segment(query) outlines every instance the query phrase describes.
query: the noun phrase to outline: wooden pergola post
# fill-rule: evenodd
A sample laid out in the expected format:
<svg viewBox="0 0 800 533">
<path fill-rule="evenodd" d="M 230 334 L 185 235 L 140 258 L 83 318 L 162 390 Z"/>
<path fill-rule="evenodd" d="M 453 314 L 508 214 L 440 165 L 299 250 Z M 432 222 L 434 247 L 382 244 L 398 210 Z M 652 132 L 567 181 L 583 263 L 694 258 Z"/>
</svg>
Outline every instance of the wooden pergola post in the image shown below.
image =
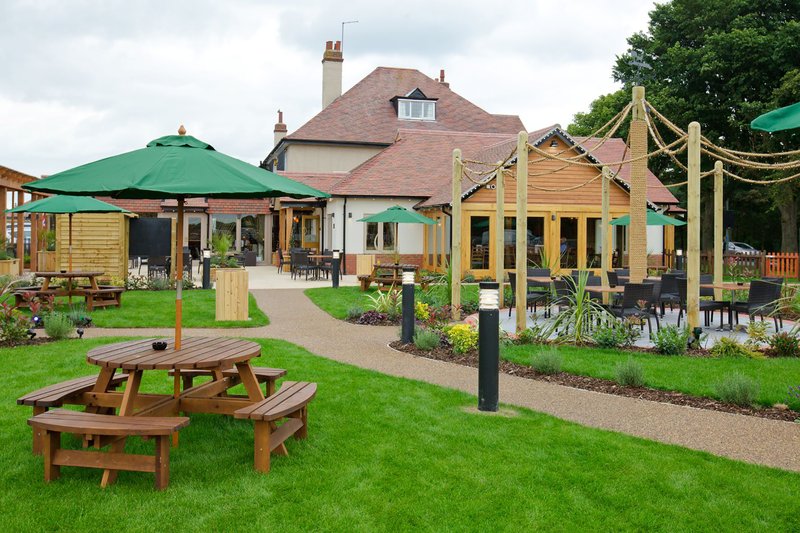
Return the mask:
<svg viewBox="0 0 800 533">
<path fill-rule="evenodd" d="M 688 125 L 688 159 L 687 163 L 688 171 L 687 200 L 688 207 L 687 222 L 687 251 L 686 255 L 687 273 L 687 326 L 691 329 L 699 326 L 699 288 L 700 266 L 700 148 L 701 128 L 699 123 L 695 121 Z"/>
<path fill-rule="evenodd" d="M 19 275 L 23 275 L 24 271 L 24 213 L 17 213 L 17 240 L 16 247 L 19 264 Z M 17 194 L 18 202 L 17 200 L 18 205 L 24 204 L 24 191 L 18 191 Z"/>
<path fill-rule="evenodd" d="M 450 263 L 452 279 L 451 284 L 451 315 L 453 320 L 460 320 L 460 312 L 459 308 L 461 301 L 461 235 L 462 221 L 461 198 L 462 191 L 461 186 L 463 170 L 463 166 L 460 149 L 456 148 L 453 152 L 452 181 L 451 244 L 451 256 Z"/>
<path fill-rule="evenodd" d="M 634 86 L 632 92 L 632 99 L 633 105 L 630 129 L 630 150 L 632 158 L 630 176 L 630 216 L 629 233 L 630 237 L 629 252 L 630 282 L 639 283 L 647 276 L 647 228 L 646 221 L 647 199 L 647 184 L 646 180 L 647 166 L 647 159 L 643 156 L 647 155 L 648 137 L 647 124 L 645 120 L 646 111 L 644 106 L 645 88 L 640 86 Z"/>
<path fill-rule="evenodd" d="M 723 210 L 723 197 L 724 193 L 723 182 L 723 163 L 720 161 L 716 161 L 714 167 L 714 248 L 713 279 L 715 285 L 723 282 L 724 269 L 723 262 L 724 255 L 723 244 L 724 223 Z M 720 301 L 724 298 L 722 289 L 714 289 L 715 300 Z"/>
<path fill-rule="evenodd" d="M 30 253 L 30 269 L 32 273 L 38 270 L 38 263 L 39 241 L 38 237 L 39 223 L 39 215 L 35 213 L 31 213 L 29 214 L 31 230 Z M 39 199 L 38 195 L 31 194 L 31 201 L 33 202 Z"/>
<path fill-rule="evenodd" d="M 609 284 L 607 274 L 611 269 L 611 245 L 610 222 L 610 181 L 612 177 L 610 169 L 606 166 L 602 167 L 601 188 L 601 196 L 602 200 L 601 211 L 601 225 L 602 239 L 601 262 L 601 273 L 602 285 L 606 288 Z M 608 297 L 604 292 L 604 301 Z"/>
<path fill-rule="evenodd" d="M 504 275 L 505 271 L 504 266 L 504 200 L 505 196 L 504 189 L 504 179 L 502 162 L 498 162 L 498 167 L 495 178 L 496 194 L 496 211 L 494 248 L 495 276 L 496 280 L 500 287 L 499 294 L 499 307 L 502 308 L 504 304 Z"/>
<path fill-rule="evenodd" d="M 520 332 L 526 329 L 527 325 L 526 311 L 527 307 L 527 200 L 528 178 L 528 133 L 522 130 L 518 135 L 516 176 L 516 254 L 515 265 L 516 285 L 515 289 L 516 319 L 516 331 Z M 504 242 L 504 234 L 497 237 L 500 242 Z"/>
</svg>

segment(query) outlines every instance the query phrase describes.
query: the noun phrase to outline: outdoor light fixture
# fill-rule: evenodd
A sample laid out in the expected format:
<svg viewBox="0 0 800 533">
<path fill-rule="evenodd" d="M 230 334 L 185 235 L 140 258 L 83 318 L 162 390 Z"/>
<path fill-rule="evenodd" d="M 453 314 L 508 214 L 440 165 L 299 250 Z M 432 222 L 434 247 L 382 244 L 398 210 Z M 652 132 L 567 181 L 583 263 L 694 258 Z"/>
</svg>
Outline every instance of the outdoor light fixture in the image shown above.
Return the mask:
<svg viewBox="0 0 800 533">
<path fill-rule="evenodd" d="M 204 249 L 203 252 L 203 258 L 211 258 L 211 250 L 209 249 Z"/>
<path fill-rule="evenodd" d="M 332 252 L 333 259 L 339 259 L 340 257 L 340 252 L 337 250 L 336 250 Z"/>
<path fill-rule="evenodd" d="M 481 288 L 479 291 L 479 310 L 495 310 L 499 309 L 499 288 Z"/>
<path fill-rule="evenodd" d="M 558 147 L 558 142 L 556 139 L 552 139 L 550 143 L 550 147 L 554 148 Z"/>
<path fill-rule="evenodd" d="M 81 337 L 81 340 L 84 334 L 84 329 L 80 328 L 77 328 L 76 332 L 80 339 Z"/>
<path fill-rule="evenodd" d="M 405 267 L 402 272 L 402 312 L 401 341 L 406 344 L 413 342 L 415 323 L 415 304 L 414 300 L 415 294 L 415 268 Z"/>
<path fill-rule="evenodd" d="M 39 326 L 41 321 L 41 318 L 37 315 L 36 315 L 32 317 L 32 322 L 33 322 L 35 326 Z"/>
<path fill-rule="evenodd" d="M 682 257 L 683 253 L 682 249 L 677 249 L 676 251 L 676 255 L 680 257 L 681 255 Z"/>
<path fill-rule="evenodd" d="M 31 328 L 30 327 L 27 331 L 27 335 L 28 335 L 30 340 L 32 340 L 36 337 L 37 333 Z"/>
<path fill-rule="evenodd" d="M 414 285 L 415 281 L 415 274 L 414 270 L 404 270 L 402 274 L 402 285 Z"/>
</svg>

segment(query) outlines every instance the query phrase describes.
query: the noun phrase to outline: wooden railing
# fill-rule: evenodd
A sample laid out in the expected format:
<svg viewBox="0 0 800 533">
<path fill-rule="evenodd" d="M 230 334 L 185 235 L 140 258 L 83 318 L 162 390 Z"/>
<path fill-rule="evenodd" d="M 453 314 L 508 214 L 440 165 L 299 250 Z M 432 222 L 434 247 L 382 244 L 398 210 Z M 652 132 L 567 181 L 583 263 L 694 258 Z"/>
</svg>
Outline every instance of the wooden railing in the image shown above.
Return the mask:
<svg viewBox="0 0 800 533">
<path fill-rule="evenodd" d="M 728 252 L 723 253 L 723 263 L 725 276 L 758 277 L 769 277 L 800 278 L 800 254 L 796 253 L 772 252 L 761 251 L 747 254 Z M 702 273 L 713 273 L 713 264 L 714 254 L 710 251 L 702 251 L 700 258 L 700 268 Z M 681 265 L 685 266 L 685 255 L 683 258 L 677 257 L 673 251 L 668 251 L 664 253 L 663 263 L 671 268 L 676 268 Z"/>
</svg>

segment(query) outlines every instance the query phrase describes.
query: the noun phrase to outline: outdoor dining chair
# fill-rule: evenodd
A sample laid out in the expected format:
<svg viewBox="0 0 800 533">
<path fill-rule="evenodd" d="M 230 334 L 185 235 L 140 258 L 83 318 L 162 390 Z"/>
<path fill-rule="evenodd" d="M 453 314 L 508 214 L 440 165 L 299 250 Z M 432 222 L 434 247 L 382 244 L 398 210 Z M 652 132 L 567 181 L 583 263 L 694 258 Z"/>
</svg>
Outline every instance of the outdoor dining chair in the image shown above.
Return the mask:
<svg viewBox="0 0 800 533">
<path fill-rule="evenodd" d="M 286 264 L 286 260 L 282 250 L 279 248 L 277 249 L 278 265 L 278 272 L 279 274 L 283 272 L 284 266 Z"/>
<path fill-rule="evenodd" d="M 723 310 L 731 304 L 723 301 L 704 300 L 699 299 L 699 310 L 704 313 L 704 323 L 706 327 L 710 326 L 713 320 L 713 314 L 715 310 L 720 310 L 720 328 L 723 324 Z M 682 317 L 686 310 L 687 292 L 688 294 L 687 283 L 687 278 L 683 277 L 678 277 L 676 281 L 679 299 L 679 313 L 676 326 L 680 327 Z M 702 287 L 701 294 L 702 296 Z"/>
<path fill-rule="evenodd" d="M 759 315 L 763 323 L 765 314 L 773 318 L 774 326 L 776 331 L 783 327 L 782 319 L 779 315 L 777 302 L 781 296 L 781 286 L 771 281 L 757 280 L 752 280 L 750 284 L 747 302 L 739 302 L 734 305 L 734 312 L 737 325 L 738 323 L 738 312 L 744 312 L 748 314 L 750 321 L 753 321 L 755 316 Z"/>
<path fill-rule="evenodd" d="M 551 272 L 549 268 L 527 268 L 527 277 L 551 277 Z M 533 288 L 533 292 L 540 292 L 549 291 L 550 287 L 550 283 L 544 283 L 532 281 L 528 281 L 528 288 L 530 292 Z"/>
<path fill-rule="evenodd" d="M 673 308 L 673 304 L 679 304 L 679 299 L 677 281 L 677 274 L 673 273 L 665 273 L 661 275 L 661 282 L 657 300 L 658 305 L 659 303 L 661 316 L 663 318 L 665 314 L 665 307 L 668 303 L 672 312 Z"/>
<path fill-rule="evenodd" d="M 634 316 L 638 316 L 646 319 L 648 328 L 649 335 L 652 335 L 652 331 L 651 318 L 655 318 L 657 330 L 661 328 L 658 313 L 654 309 L 654 298 L 653 294 L 654 284 L 650 283 L 625 283 L 621 304 L 618 306 L 610 306 L 609 311 L 615 316 L 622 319 Z"/>
<path fill-rule="evenodd" d="M 549 292 L 533 291 L 528 290 L 526 294 L 526 307 L 536 313 L 538 303 L 541 303 L 546 306 L 549 296 Z M 513 273 L 509 275 L 509 280 L 511 291 L 511 299 L 509 303 L 509 317 L 516 303 L 516 277 Z"/>
<path fill-rule="evenodd" d="M 167 256 L 148 256 L 146 260 L 148 277 L 150 278 L 159 277 L 167 277 Z"/>
<path fill-rule="evenodd" d="M 298 277 L 301 273 L 305 272 L 305 279 L 308 280 L 309 273 L 316 274 L 317 270 L 317 265 L 311 264 L 307 252 L 292 252 L 293 278 Z"/>
</svg>

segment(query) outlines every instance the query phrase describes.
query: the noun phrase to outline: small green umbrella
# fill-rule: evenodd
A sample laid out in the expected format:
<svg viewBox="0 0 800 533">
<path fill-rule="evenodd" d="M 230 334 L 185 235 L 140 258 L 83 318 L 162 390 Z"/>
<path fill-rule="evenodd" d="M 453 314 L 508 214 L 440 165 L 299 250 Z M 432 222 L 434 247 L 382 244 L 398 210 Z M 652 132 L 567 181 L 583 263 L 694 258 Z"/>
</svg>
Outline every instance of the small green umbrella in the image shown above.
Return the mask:
<svg viewBox="0 0 800 533">
<path fill-rule="evenodd" d="M 686 222 L 658 213 L 652 210 L 648 210 L 647 213 L 646 222 L 648 226 L 681 226 L 686 225 Z M 630 225 L 630 215 L 625 215 L 611 221 L 609 225 L 616 226 L 626 226 Z"/>
<path fill-rule="evenodd" d="M 761 115 L 752 121 L 750 125 L 751 129 L 772 132 L 796 128 L 800 128 L 800 102 L 777 109 Z"/>
<path fill-rule="evenodd" d="M 5 211 L 8 213 L 37 213 L 60 214 L 68 214 L 69 226 L 68 269 L 72 272 L 72 218 L 75 213 L 107 213 L 111 212 L 130 213 L 129 211 L 114 205 L 90 197 L 57 195 L 24 204 Z"/>
<path fill-rule="evenodd" d="M 177 199 L 176 266 L 176 311 L 175 350 L 181 347 L 182 285 L 179 280 L 183 273 L 182 235 L 184 200 L 191 197 L 230 198 L 262 198 L 288 196 L 293 198 L 330 197 L 329 194 L 218 152 L 210 145 L 194 137 L 185 135 L 186 131 L 181 125 L 177 135 L 169 135 L 151 141 L 144 148 L 110 157 L 70 169 L 24 185 L 24 189 L 35 192 L 88 196 L 105 196 L 128 199 Z"/>
<path fill-rule="evenodd" d="M 433 225 L 437 222 L 414 211 L 410 211 L 400 205 L 396 205 L 381 212 L 358 220 L 362 222 L 373 222 L 394 223 L 398 224 L 403 223 L 419 223 L 429 225 Z M 396 225 L 395 230 L 395 245 L 397 248 L 397 237 L 398 229 Z"/>
</svg>

